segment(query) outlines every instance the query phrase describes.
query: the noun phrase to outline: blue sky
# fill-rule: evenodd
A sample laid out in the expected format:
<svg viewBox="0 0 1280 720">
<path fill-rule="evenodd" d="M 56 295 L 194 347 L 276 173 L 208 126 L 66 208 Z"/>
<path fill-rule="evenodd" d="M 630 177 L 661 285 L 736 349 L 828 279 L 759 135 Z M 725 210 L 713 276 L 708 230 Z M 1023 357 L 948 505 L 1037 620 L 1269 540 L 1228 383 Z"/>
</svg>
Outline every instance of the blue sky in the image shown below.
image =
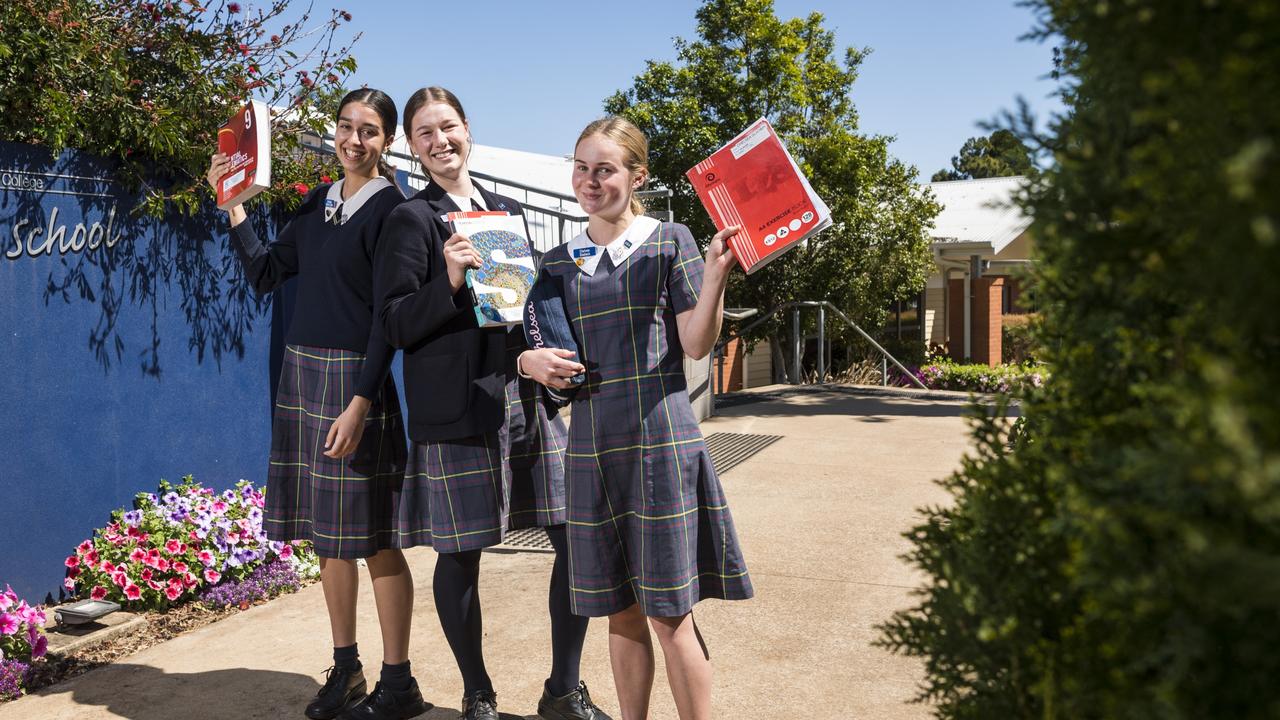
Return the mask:
<svg viewBox="0 0 1280 720">
<path fill-rule="evenodd" d="M 368 2 L 343 6 L 354 15 L 350 28 L 364 33 L 353 51 L 360 65 L 353 82 L 386 90 L 401 106 L 416 87 L 435 84 L 447 86 L 462 99 L 478 143 L 551 154 L 569 153 L 580 127 L 602 114 L 603 98 L 629 85 L 648 59 L 674 60 L 673 36 L 694 37 L 694 12 L 700 3 L 690 0 L 652 0 L 647 3 L 505 0 L 474 0 L 468 3 Z M 1021 95 L 1041 117 L 1061 107 L 1050 96 L 1051 47 L 1017 39 L 1033 26 L 1032 13 L 1008 0 L 941 1 L 775 0 L 775 13 L 784 18 L 822 12 L 841 49 L 850 46 L 873 48 L 852 91 L 864 132 L 896 136 L 891 152 L 919 168 L 924 179 L 946 165 L 968 136 L 982 134 L 977 124 L 1013 107 Z"/>
</svg>

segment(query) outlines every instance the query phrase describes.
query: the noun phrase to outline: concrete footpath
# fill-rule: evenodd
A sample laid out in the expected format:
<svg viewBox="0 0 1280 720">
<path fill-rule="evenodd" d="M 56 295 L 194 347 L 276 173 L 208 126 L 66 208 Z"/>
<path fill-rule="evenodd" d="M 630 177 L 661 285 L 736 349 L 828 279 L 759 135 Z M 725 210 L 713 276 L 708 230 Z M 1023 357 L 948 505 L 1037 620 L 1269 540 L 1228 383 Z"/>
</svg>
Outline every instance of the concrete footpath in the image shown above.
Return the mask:
<svg viewBox="0 0 1280 720">
<path fill-rule="evenodd" d="M 851 388 L 772 393 L 756 402 L 734 402 L 702 425 L 703 433 L 757 433 L 783 437 L 722 476 L 757 594 L 745 602 L 704 601 L 694 612 L 715 666 L 714 704 L 717 718 L 856 718 L 902 720 L 930 717 L 927 707 L 910 703 L 920 679 L 921 663 L 871 647 L 876 624 L 912 603 L 911 590 L 924 580 L 897 558 L 910 547 L 900 535 L 918 520 L 917 507 L 947 501 L 933 481 L 956 469 L 969 443 L 960 396 L 883 394 Z M 318 584 L 146 650 L 41 693 L 0 706 L 0 720 L 302 718 L 302 708 L 320 686 L 332 652 L 322 591 Z M 532 716 L 549 666 L 549 626 L 545 609 L 551 554 L 487 552 L 482 560 L 481 583 L 487 662 L 504 720 Z M 431 720 L 457 718 L 462 685 L 435 615 L 430 584 L 436 554 L 428 548 L 409 551 L 417 598 L 411 658 L 423 695 L 438 707 L 422 717 Z M 592 621 L 581 671 L 597 704 L 620 720 L 608 661 L 606 621 Z M 366 581 L 361 590 L 359 640 L 372 687 L 380 660 L 380 643 L 371 589 Z M 651 718 L 676 719 L 659 653 Z"/>
</svg>

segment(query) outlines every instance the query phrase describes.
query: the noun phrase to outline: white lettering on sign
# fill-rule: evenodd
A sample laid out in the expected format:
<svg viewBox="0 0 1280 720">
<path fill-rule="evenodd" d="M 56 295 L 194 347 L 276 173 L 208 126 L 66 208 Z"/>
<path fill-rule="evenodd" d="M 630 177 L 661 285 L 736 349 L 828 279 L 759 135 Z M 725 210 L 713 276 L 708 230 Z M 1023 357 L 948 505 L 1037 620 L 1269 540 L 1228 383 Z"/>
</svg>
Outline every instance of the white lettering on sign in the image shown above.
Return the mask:
<svg viewBox="0 0 1280 720">
<path fill-rule="evenodd" d="M 25 218 L 15 219 L 8 238 L 4 257 L 9 260 L 52 255 L 55 250 L 61 255 L 91 251 L 101 247 L 112 248 L 122 239 L 119 229 L 115 227 L 117 208 L 114 202 L 101 221 L 90 223 L 86 221 L 72 225 L 59 221 L 60 208 L 56 207 L 49 209 L 47 218 Z M 11 169 L 0 171 L 0 190 L 9 190 L 102 198 L 112 197 L 107 193 L 77 188 L 73 185 L 85 182 L 102 183 L 101 179 L 85 176 L 39 173 Z M 59 179 L 71 186 L 56 190 L 53 185 Z"/>
<path fill-rule="evenodd" d="M 59 208 L 55 207 L 50 210 L 47 222 L 43 226 L 26 218 L 17 220 L 11 228 L 10 246 L 5 253 L 6 259 L 15 260 L 25 255 L 33 258 L 43 255 L 51 255 L 56 247 L 60 255 L 94 250 L 101 246 L 112 249 L 121 239 L 121 234 L 114 225 L 117 209 L 113 203 L 106 216 L 105 223 L 95 222 L 88 226 L 83 223 L 78 223 L 72 227 L 68 238 L 68 224 L 58 224 Z"/>
<path fill-rule="evenodd" d="M 0 188 L 31 191 L 42 191 L 46 188 L 45 178 L 37 175 L 20 171 L 2 171 L 0 175 Z"/>
</svg>

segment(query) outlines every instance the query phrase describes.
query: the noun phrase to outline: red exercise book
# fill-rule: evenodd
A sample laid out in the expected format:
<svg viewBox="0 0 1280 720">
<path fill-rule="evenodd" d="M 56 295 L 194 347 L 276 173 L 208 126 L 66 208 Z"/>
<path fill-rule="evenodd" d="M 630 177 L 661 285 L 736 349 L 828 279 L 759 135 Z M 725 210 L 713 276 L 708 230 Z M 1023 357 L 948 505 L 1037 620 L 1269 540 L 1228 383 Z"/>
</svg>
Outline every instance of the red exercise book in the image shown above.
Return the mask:
<svg viewBox="0 0 1280 720">
<path fill-rule="evenodd" d="M 271 185 L 270 133 L 270 112 L 264 102 L 252 100 L 227 122 L 219 128 L 218 135 L 219 152 L 227 155 L 231 162 L 228 172 L 219 179 L 217 189 L 217 205 L 223 210 L 246 201 Z"/>
<path fill-rule="evenodd" d="M 744 270 L 750 274 L 831 224 L 829 208 L 816 194 L 766 119 L 761 118 L 732 140 L 686 173 L 717 229 L 737 224 L 743 229 L 727 241 Z"/>
</svg>

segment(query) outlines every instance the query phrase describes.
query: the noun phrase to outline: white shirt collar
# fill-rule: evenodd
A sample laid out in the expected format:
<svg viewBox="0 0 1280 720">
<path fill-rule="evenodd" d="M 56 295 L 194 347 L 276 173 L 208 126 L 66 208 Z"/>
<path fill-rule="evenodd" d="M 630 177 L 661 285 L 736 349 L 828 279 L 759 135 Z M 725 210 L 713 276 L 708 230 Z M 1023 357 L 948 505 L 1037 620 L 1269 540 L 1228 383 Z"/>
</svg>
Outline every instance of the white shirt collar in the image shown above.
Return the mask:
<svg viewBox="0 0 1280 720">
<path fill-rule="evenodd" d="M 345 177 L 332 184 L 327 192 L 325 201 L 324 218 L 326 223 L 334 222 L 334 216 L 340 213 L 336 224 L 343 224 L 358 212 L 366 201 L 382 189 L 391 186 L 391 182 L 385 177 L 379 176 L 370 180 L 350 198 L 344 201 L 341 194 L 345 183 Z"/>
<path fill-rule="evenodd" d="M 466 212 L 474 210 L 471 205 L 472 201 L 478 204 L 482 210 L 489 210 L 488 206 L 480 192 L 476 189 L 470 198 L 450 193 L 446 193 L 453 201 L 460 211 Z"/>
<path fill-rule="evenodd" d="M 568 243 L 568 249 L 570 256 L 578 266 L 580 270 L 589 276 L 593 275 L 601 259 L 606 252 L 610 255 L 613 265 L 617 267 L 651 236 L 661 223 L 658 219 L 647 216 L 637 216 L 624 232 L 607 246 L 601 247 L 592 242 L 585 230 Z"/>
</svg>

